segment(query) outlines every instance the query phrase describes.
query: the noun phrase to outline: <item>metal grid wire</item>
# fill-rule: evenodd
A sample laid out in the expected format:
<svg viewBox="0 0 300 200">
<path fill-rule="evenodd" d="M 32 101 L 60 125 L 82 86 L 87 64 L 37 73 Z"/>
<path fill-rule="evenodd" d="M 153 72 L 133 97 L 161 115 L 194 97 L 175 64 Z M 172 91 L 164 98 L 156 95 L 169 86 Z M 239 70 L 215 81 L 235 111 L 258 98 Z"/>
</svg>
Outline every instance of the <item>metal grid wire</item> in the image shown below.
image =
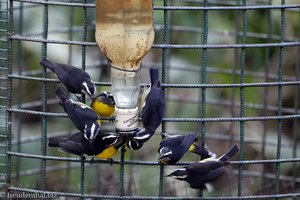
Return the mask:
<svg viewBox="0 0 300 200">
<path fill-rule="evenodd" d="M 197 131 L 200 145 L 206 144 L 219 155 L 235 143 L 239 144 L 240 152 L 230 164 L 230 177 L 220 188 L 230 185 L 230 189 L 212 192 L 198 191 L 189 188 L 187 184 L 165 178 L 166 174 L 172 169 L 197 161 L 198 157 L 192 155 L 175 166 L 160 166 L 156 160 L 156 148 L 161 138 L 158 133 L 140 151 L 132 152 L 123 148 L 119 156 L 112 163 L 98 159 L 92 164 L 77 157 L 61 153 L 47 147 L 47 137 L 71 134 L 74 130 L 64 113 L 59 109 L 54 94 L 54 90 L 59 81 L 38 64 L 42 57 L 49 57 L 56 61 L 74 65 L 91 73 L 98 90 L 110 90 L 109 68 L 104 56 L 100 54 L 94 39 L 95 25 L 95 2 L 87 0 L 77 1 L 31 0 L 1 0 L 0 18 L 0 74 L 1 78 L 0 93 L 0 170 L 2 195 L 10 200 L 14 198 L 8 194 L 33 194 L 38 199 L 65 197 L 72 199 L 84 198 L 105 199 L 300 199 L 299 156 L 299 129 L 300 43 L 300 5 L 295 1 L 255 0 L 251 1 L 241 0 L 154 0 L 154 11 L 156 38 L 153 47 L 143 63 L 143 67 L 140 72 L 143 82 L 142 86 L 147 84 L 148 68 L 154 66 L 160 68 L 162 85 L 166 95 L 166 113 L 160 131 L 183 134 L 190 131 Z"/>
</svg>

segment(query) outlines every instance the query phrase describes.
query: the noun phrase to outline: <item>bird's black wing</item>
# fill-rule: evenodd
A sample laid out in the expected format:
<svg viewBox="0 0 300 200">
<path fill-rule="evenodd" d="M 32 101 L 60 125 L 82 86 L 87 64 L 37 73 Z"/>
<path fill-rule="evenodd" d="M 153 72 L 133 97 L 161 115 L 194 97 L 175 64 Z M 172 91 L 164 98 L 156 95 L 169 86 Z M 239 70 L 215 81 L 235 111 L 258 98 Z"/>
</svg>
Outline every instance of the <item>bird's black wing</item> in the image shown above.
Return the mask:
<svg viewBox="0 0 300 200">
<path fill-rule="evenodd" d="M 158 80 L 152 87 L 149 93 L 146 98 L 144 107 L 142 109 L 142 113 L 141 117 L 145 128 L 151 127 L 155 129 L 161 124 L 163 118 L 164 110 L 164 97 L 162 89 L 156 85 L 160 83 L 159 82 Z"/>
<path fill-rule="evenodd" d="M 99 119 L 99 118 L 95 111 L 93 110 L 89 107 L 85 105 L 81 104 L 82 105 L 78 104 L 74 104 L 73 107 L 75 109 L 73 109 L 77 116 L 81 121 L 93 121 L 93 122 Z"/>
<path fill-rule="evenodd" d="M 168 148 L 172 147 L 176 147 L 176 148 L 181 144 L 184 139 L 185 136 L 183 135 L 177 135 L 179 136 L 171 137 L 165 137 L 165 138 L 161 140 L 160 144 L 160 148 L 163 147 L 168 147 Z"/>
<path fill-rule="evenodd" d="M 83 145 L 83 143 L 71 141 L 66 141 L 65 143 L 61 143 L 59 149 L 62 151 L 76 155 L 84 155 L 82 154 L 92 155 L 89 148 L 86 147 L 88 146 Z"/>
<path fill-rule="evenodd" d="M 50 137 L 48 140 L 48 146 L 51 147 L 59 147 L 61 142 L 62 143 L 63 143 L 69 140 L 72 141 L 77 142 L 81 142 L 84 138 L 82 133 L 80 132 L 76 132 L 78 133 L 75 133 L 68 137 Z"/>
<path fill-rule="evenodd" d="M 220 167 L 213 170 L 212 170 L 205 174 L 189 174 L 188 181 L 190 185 L 191 188 L 206 188 L 205 185 L 205 183 L 211 182 L 213 181 L 225 172 L 225 171 L 224 167 Z"/>
<path fill-rule="evenodd" d="M 220 161 L 227 161 L 237 153 L 238 153 L 239 149 L 238 145 L 234 145 L 230 150 L 219 158 Z"/>
<path fill-rule="evenodd" d="M 206 175 L 211 172 L 219 168 L 224 167 L 224 162 L 216 160 L 217 161 L 202 161 L 197 163 L 193 163 L 187 166 L 186 165 L 186 170 L 193 176 L 202 175 Z"/>
<path fill-rule="evenodd" d="M 55 73 L 58 78 L 64 85 L 66 84 L 66 80 L 68 76 L 68 71 L 72 69 L 72 67 L 61 64 L 55 63 L 51 61 L 46 58 L 43 58 L 40 63 L 42 66 L 46 67 Z"/>
<path fill-rule="evenodd" d="M 86 79 L 86 81 L 90 81 L 90 77 L 89 74 L 81 69 L 75 67 L 65 66 L 64 69 L 65 69 L 68 76 L 68 78 L 65 78 L 64 81 L 66 86 L 70 92 L 75 93 L 81 93 L 81 91 L 79 91 L 79 87 L 80 89 L 82 84 Z"/>
<path fill-rule="evenodd" d="M 191 145 L 195 142 L 196 138 L 196 136 L 194 132 L 193 133 L 189 133 L 186 135 L 184 135 L 184 137 L 180 145 L 182 147 L 180 148 L 185 148 L 187 151 Z"/>
</svg>

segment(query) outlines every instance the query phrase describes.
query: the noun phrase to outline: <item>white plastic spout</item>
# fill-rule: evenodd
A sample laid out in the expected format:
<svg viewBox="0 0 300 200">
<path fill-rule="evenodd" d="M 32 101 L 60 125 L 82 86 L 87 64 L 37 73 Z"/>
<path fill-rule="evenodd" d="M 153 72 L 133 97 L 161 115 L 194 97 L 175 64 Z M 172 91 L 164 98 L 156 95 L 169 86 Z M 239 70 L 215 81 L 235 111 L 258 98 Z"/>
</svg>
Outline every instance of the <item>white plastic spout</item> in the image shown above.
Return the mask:
<svg viewBox="0 0 300 200">
<path fill-rule="evenodd" d="M 117 131 L 125 132 L 129 132 L 137 129 L 138 123 L 138 107 L 130 109 L 122 108 L 116 108 L 115 113 L 116 111 L 116 113 L 115 123 Z"/>
</svg>

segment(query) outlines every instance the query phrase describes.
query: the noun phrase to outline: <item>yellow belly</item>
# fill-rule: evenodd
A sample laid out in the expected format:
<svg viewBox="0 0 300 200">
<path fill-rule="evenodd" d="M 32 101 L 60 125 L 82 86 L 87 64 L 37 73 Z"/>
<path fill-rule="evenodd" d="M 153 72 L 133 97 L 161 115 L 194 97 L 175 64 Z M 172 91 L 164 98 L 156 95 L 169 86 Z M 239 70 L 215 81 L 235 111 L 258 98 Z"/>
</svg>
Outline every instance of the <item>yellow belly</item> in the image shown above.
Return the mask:
<svg viewBox="0 0 300 200">
<path fill-rule="evenodd" d="M 113 115 L 114 113 L 115 108 L 114 106 L 110 106 L 105 104 L 101 102 L 96 100 L 96 101 L 93 102 L 91 106 L 92 108 L 99 116 L 104 117 L 109 117 Z"/>
<path fill-rule="evenodd" d="M 95 156 L 101 159 L 108 159 L 113 157 L 118 151 L 117 149 L 116 149 L 112 146 L 111 146 L 107 148 L 99 154 Z"/>
</svg>

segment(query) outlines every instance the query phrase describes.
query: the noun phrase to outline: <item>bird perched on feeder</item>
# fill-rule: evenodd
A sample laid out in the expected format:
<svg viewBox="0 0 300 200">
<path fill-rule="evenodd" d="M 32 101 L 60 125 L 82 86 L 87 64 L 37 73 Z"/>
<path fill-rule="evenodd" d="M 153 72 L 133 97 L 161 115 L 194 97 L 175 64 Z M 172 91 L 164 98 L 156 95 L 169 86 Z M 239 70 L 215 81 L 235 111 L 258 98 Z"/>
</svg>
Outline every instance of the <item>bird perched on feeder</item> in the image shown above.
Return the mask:
<svg viewBox="0 0 300 200">
<path fill-rule="evenodd" d="M 211 182 L 221 175 L 225 172 L 225 170 L 224 166 L 228 165 L 229 163 L 229 159 L 235 155 L 239 150 L 238 146 L 234 145 L 230 150 L 219 158 L 217 159 L 210 158 L 199 161 L 200 162 L 193 163 L 180 169 L 178 169 L 167 176 L 167 177 L 171 177 L 176 179 L 179 180 L 188 182 L 191 188 L 202 188 L 202 189 L 206 188 L 205 184 Z"/>
<path fill-rule="evenodd" d="M 80 69 L 73 66 L 62 64 L 60 64 L 52 62 L 46 58 L 43 58 L 40 62 L 41 65 L 49 69 L 55 73 L 57 77 L 66 88 L 69 92 L 76 94 L 86 94 L 93 98 L 96 88 L 88 73 Z"/>
<path fill-rule="evenodd" d="M 126 143 L 126 139 L 124 136 L 107 133 L 102 132 L 98 133 L 94 140 L 91 142 L 86 139 L 80 131 L 67 138 L 56 137 L 52 137 L 48 139 L 48 147 L 58 147 L 60 151 L 77 155 L 84 159 L 86 155 L 89 156 L 95 156 L 101 159 L 111 159 L 118 151 L 118 149 Z"/>
<path fill-rule="evenodd" d="M 57 87 L 56 92 L 57 97 L 59 98 L 60 102 L 59 104 L 63 107 L 65 111 L 68 115 L 77 129 L 81 131 L 86 139 L 91 141 L 95 139 L 97 135 L 100 131 L 100 121 L 98 116 L 93 110 L 93 109 L 86 105 L 80 102 L 76 101 L 73 100 L 68 97 L 61 87 Z"/>
<path fill-rule="evenodd" d="M 128 140 L 127 146 L 131 149 L 136 150 L 141 148 L 145 142 L 147 142 L 154 134 L 157 128 L 161 123 L 163 118 L 164 110 L 164 94 L 160 84 L 160 82 L 158 78 L 158 69 L 151 68 L 149 71 L 150 73 L 151 84 L 151 88 L 147 96 L 146 96 L 144 104 L 142 108 L 142 112 L 141 116 L 143 124 L 144 129 L 139 129 L 133 137 L 129 139 Z"/>
<path fill-rule="evenodd" d="M 160 163 L 165 164 L 174 164 L 178 162 L 188 151 L 195 153 L 203 157 L 203 158 L 216 157 L 216 155 L 208 150 L 207 148 L 198 146 L 194 143 L 199 139 L 196 138 L 196 134 L 197 133 L 193 132 L 185 135 L 176 135 L 172 136 L 164 133 L 161 134 L 165 137 L 164 138 L 160 143 L 158 150 L 159 155 L 158 159 Z"/>
<path fill-rule="evenodd" d="M 114 114 L 115 108 L 115 102 L 112 93 L 106 91 L 98 95 L 93 98 L 91 103 L 91 107 L 99 116 L 104 117 L 110 117 Z"/>
</svg>

